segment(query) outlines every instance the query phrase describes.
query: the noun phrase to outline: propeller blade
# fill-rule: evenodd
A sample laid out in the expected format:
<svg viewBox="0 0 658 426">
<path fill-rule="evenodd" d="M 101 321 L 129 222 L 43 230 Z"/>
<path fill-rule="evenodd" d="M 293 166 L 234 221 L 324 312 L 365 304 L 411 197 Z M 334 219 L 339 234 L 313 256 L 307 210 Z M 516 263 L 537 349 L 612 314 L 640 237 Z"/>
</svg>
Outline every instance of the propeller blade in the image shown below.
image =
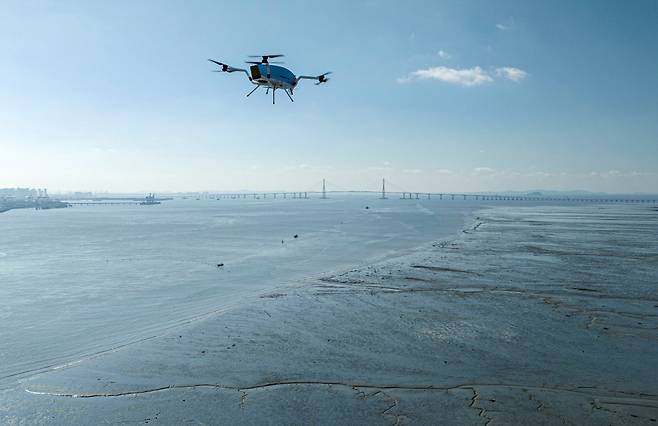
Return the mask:
<svg viewBox="0 0 658 426">
<path fill-rule="evenodd" d="M 261 62 L 260 63 L 264 64 L 268 64 L 269 60 L 269 59 L 274 58 L 281 57 L 285 55 L 279 54 L 275 54 L 273 55 L 250 55 L 247 57 L 256 58 L 261 58 Z"/>
<path fill-rule="evenodd" d="M 221 67 L 221 71 L 226 72 L 232 72 L 230 71 L 231 67 L 229 65 L 216 61 L 212 59 L 208 59 L 208 61 L 209 61 L 216 64 Z"/>
<path fill-rule="evenodd" d="M 248 57 L 255 58 L 274 58 L 286 56 L 282 54 L 272 54 L 270 55 L 248 55 Z"/>
<path fill-rule="evenodd" d="M 328 82 L 331 79 L 324 77 L 330 74 L 332 74 L 332 72 L 327 72 L 318 76 L 318 83 L 316 83 L 316 85 L 320 85 L 319 84 Z"/>
<path fill-rule="evenodd" d="M 271 64 L 282 64 L 285 62 L 275 61 L 271 62 L 253 61 L 245 61 L 245 63 L 250 64 Z"/>
</svg>

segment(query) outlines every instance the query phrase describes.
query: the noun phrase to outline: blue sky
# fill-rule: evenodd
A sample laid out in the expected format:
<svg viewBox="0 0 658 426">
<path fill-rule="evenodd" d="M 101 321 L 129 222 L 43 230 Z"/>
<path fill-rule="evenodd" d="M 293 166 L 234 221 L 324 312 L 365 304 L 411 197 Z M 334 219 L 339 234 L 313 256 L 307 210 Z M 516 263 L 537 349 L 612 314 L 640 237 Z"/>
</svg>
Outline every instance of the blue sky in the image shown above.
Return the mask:
<svg viewBox="0 0 658 426">
<path fill-rule="evenodd" d="M 8 0 L 0 3 L 0 186 L 39 186 L 56 190 L 135 191 L 249 189 L 313 189 L 325 177 L 336 188 L 375 188 L 383 176 L 399 189 L 426 191 L 479 191 L 546 188 L 623 192 L 657 192 L 658 174 L 658 1 L 445 1 L 245 2 L 120 1 L 108 2 Z M 210 57 L 240 67 L 247 54 L 284 53 L 287 66 L 298 75 L 334 71 L 330 84 L 318 86 L 302 81 L 292 104 L 281 93 L 275 107 L 263 92 L 244 98 L 251 87 L 243 75 L 211 73 Z"/>
</svg>

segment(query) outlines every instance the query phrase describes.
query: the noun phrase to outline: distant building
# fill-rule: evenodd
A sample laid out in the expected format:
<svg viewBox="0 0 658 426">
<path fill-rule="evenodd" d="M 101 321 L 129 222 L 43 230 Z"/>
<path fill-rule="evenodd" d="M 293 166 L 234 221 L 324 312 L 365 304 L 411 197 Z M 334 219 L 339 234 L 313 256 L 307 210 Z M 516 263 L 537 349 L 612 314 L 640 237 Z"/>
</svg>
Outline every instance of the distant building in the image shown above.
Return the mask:
<svg viewBox="0 0 658 426">
<path fill-rule="evenodd" d="M 73 198 L 78 199 L 89 199 L 93 198 L 93 193 L 91 192 L 74 192 L 73 194 Z"/>
<path fill-rule="evenodd" d="M 21 199 L 30 198 L 36 198 L 38 193 L 37 190 L 28 188 L 0 188 L 0 197 L 7 198 Z"/>
</svg>

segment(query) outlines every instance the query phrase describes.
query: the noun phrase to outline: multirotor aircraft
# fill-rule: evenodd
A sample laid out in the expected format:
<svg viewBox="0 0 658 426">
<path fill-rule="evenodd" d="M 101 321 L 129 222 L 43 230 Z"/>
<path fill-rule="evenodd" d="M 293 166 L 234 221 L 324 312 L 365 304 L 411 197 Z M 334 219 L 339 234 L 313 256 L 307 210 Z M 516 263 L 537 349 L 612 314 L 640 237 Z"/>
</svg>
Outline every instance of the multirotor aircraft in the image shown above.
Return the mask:
<svg viewBox="0 0 658 426">
<path fill-rule="evenodd" d="M 248 61 L 244 62 L 251 65 L 248 70 L 234 67 L 212 59 L 207 60 L 220 66 L 220 70 L 213 70 L 213 72 L 244 72 L 251 83 L 257 86 L 246 95 L 248 97 L 263 85 L 267 88 L 266 95 L 271 88 L 273 93 L 272 98 L 275 105 L 275 91 L 280 88 L 286 93 L 291 101 L 294 102 L 292 97 L 294 89 L 302 79 L 317 80 L 316 86 L 326 82 L 330 79 L 325 77 L 332 72 L 327 72 L 318 76 L 307 76 L 305 75 L 295 76 L 291 71 L 284 67 L 270 64 L 280 64 L 283 62 L 270 62 L 268 59 L 282 57 L 285 55 L 277 54 L 273 55 L 268 55 L 248 56 L 252 58 L 262 58 L 261 61 Z"/>
</svg>

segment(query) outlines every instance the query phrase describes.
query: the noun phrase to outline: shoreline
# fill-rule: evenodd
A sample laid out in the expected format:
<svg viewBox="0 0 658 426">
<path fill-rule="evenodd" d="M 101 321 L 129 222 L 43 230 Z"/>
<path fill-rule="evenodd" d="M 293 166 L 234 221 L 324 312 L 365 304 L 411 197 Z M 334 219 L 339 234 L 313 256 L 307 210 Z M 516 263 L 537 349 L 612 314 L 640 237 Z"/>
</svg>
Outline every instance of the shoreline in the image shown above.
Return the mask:
<svg viewBox="0 0 658 426">
<path fill-rule="evenodd" d="M 56 416 L 63 423 L 81 424 L 98 415 L 118 421 L 141 418 L 176 423 L 187 421 L 251 423 L 266 417 L 274 422 L 381 423 L 483 423 L 493 420 L 502 423 L 558 422 L 562 418 L 580 424 L 618 423 L 641 424 L 658 416 L 658 374 L 649 367 L 658 355 L 658 319 L 654 314 L 658 293 L 650 274 L 656 272 L 648 227 L 658 229 L 658 221 L 648 209 L 536 208 L 499 208 L 473 214 L 481 219 L 448 241 L 422 251 L 320 279 L 312 279 L 289 290 L 263 295 L 250 303 L 142 343 L 84 361 L 72 367 L 45 373 L 21 381 L 24 391 L 6 392 L 7 402 L 0 404 L 0 420 L 23 418 L 39 423 L 34 411 Z M 620 274 L 634 284 L 631 288 L 615 281 Z M 607 229 L 607 235 L 599 238 L 591 229 Z M 635 226 L 625 220 L 629 213 L 635 215 Z M 625 245 L 628 238 L 635 243 L 630 248 Z"/>
<path fill-rule="evenodd" d="M 44 210 L 62 208 L 67 208 L 71 206 L 67 203 L 56 200 L 50 200 L 46 201 L 35 201 L 12 203 L 0 202 L 0 214 L 13 210 L 22 209 L 29 209 L 33 208 L 39 210 Z"/>
</svg>

